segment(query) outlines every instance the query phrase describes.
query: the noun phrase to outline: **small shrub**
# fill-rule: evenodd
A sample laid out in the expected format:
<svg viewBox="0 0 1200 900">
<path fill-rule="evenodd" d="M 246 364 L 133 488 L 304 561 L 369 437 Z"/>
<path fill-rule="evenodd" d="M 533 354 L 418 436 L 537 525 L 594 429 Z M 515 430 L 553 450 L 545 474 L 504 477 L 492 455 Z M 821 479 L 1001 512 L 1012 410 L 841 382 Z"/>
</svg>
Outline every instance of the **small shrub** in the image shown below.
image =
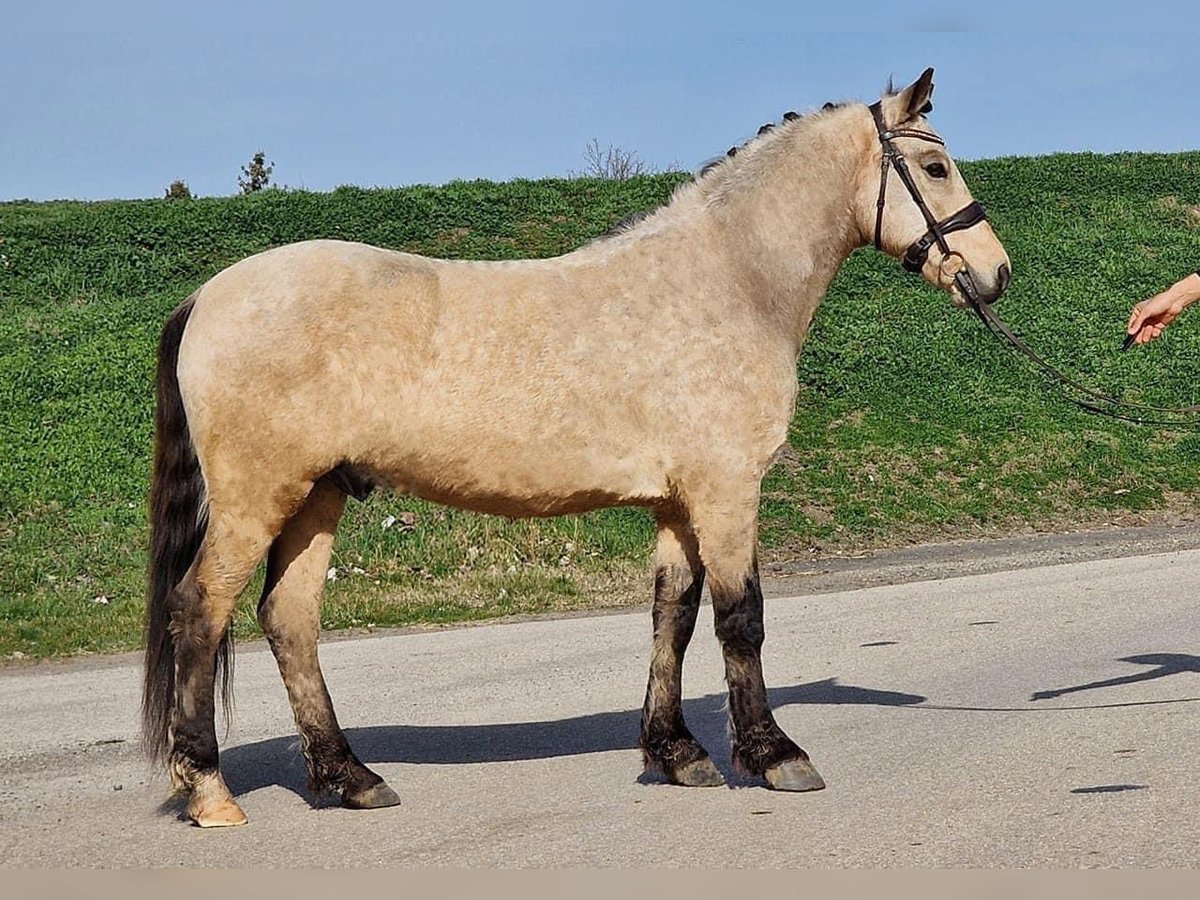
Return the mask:
<svg viewBox="0 0 1200 900">
<path fill-rule="evenodd" d="M 259 150 L 254 153 L 248 164 L 243 166 L 241 170 L 241 175 L 238 179 L 238 184 L 243 194 L 249 194 L 261 191 L 269 185 L 274 168 L 274 162 L 266 163 L 265 151 Z"/>
<path fill-rule="evenodd" d="M 170 183 L 165 192 L 165 199 L 172 200 L 189 200 L 193 199 L 193 195 L 185 181 L 180 178 Z"/>
<path fill-rule="evenodd" d="M 611 144 L 602 149 L 597 139 L 593 138 L 586 146 L 583 156 L 585 163 L 583 170 L 573 174 L 578 176 L 600 178 L 612 180 L 624 180 L 646 174 L 655 174 L 656 170 L 641 159 L 635 151 L 628 151 Z"/>
</svg>

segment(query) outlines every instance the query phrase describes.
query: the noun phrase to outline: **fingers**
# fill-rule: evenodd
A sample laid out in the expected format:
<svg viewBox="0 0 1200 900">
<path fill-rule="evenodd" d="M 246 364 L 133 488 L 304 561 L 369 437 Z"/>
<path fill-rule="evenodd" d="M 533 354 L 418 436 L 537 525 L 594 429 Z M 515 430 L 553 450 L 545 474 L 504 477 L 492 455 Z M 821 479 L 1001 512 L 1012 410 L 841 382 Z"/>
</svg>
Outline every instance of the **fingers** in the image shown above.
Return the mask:
<svg viewBox="0 0 1200 900">
<path fill-rule="evenodd" d="M 1138 328 L 1145 324 L 1147 319 L 1154 319 L 1170 311 L 1171 301 L 1164 294 L 1160 293 L 1138 303 L 1132 308 L 1127 330 L 1132 333 Z"/>
<path fill-rule="evenodd" d="M 1134 334 L 1141 328 L 1142 321 L 1145 316 L 1144 303 L 1138 303 L 1132 308 L 1127 327 L 1127 333 Z"/>
<path fill-rule="evenodd" d="M 1160 336 L 1164 328 L 1172 322 L 1182 310 L 1167 294 L 1163 293 L 1136 304 L 1131 311 L 1126 331 L 1131 335 L 1136 335 L 1135 343 L 1144 344 Z"/>
<path fill-rule="evenodd" d="M 1137 334 L 1133 342 L 1138 345 L 1144 345 L 1157 338 L 1161 335 L 1165 327 L 1165 324 L 1154 324 L 1143 327 Z"/>
</svg>

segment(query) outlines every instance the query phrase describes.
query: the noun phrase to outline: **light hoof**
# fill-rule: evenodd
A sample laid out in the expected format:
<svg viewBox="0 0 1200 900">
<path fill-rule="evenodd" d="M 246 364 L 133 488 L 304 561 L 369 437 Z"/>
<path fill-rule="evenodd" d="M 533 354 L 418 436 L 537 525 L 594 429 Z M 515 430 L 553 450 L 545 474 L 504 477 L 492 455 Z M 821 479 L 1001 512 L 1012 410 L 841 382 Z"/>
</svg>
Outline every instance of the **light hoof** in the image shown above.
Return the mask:
<svg viewBox="0 0 1200 900">
<path fill-rule="evenodd" d="M 399 796 L 384 782 L 381 781 L 371 787 L 355 794 L 344 794 L 342 801 L 344 806 L 351 809 L 373 809 L 390 807 L 400 805 L 401 801 Z"/>
<path fill-rule="evenodd" d="M 190 793 L 186 810 L 187 817 L 200 827 L 227 827 L 247 824 L 247 817 L 235 801 L 219 772 L 214 772 L 201 777 L 194 783 Z"/>
<path fill-rule="evenodd" d="M 725 784 L 725 779 L 709 758 L 703 758 L 689 763 L 677 770 L 673 779 L 676 784 L 694 787 L 717 787 Z"/>
<path fill-rule="evenodd" d="M 793 792 L 805 792 L 825 789 L 825 782 L 813 766 L 808 760 L 796 758 L 782 763 L 767 770 L 764 776 L 770 787 L 775 790 Z"/>
<path fill-rule="evenodd" d="M 198 826 L 202 828 L 241 826 L 247 824 L 248 820 L 242 809 L 233 800 L 224 800 L 219 802 L 205 805 L 197 804 L 189 804 L 187 812 L 188 817 Z"/>
</svg>

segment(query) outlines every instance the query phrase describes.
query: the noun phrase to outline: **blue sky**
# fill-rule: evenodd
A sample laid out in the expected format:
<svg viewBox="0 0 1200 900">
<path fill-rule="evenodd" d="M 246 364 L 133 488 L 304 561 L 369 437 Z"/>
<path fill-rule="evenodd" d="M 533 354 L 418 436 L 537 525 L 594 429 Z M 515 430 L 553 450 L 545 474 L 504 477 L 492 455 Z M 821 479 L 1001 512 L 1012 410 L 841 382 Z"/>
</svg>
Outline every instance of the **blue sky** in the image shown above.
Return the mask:
<svg viewBox="0 0 1200 900">
<path fill-rule="evenodd" d="M 652 166 L 693 169 L 789 109 L 808 110 L 829 99 L 874 99 L 890 74 L 907 83 L 929 64 L 937 68 L 934 121 L 960 159 L 1079 150 L 1178 150 L 1200 148 L 1200 114 L 1196 93 L 1200 35 L 1193 33 L 1006 32 L 974 30 L 1035 21 L 1047 28 L 1131 22 L 1182 23 L 1195 12 L 1156 13 L 1155 3 L 1078 5 L 1087 16 L 1068 15 L 1069 6 L 1014 0 L 1005 4 L 857 3 L 842 16 L 815 15 L 800 3 L 522 3 L 286 3 L 262 0 L 253 4 L 94 3 L 21 5 L 0 15 L 0 199 L 154 197 L 178 177 L 200 195 L 234 194 L 240 165 L 261 146 L 276 163 L 275 182 L 312 189 L 563 175 L 582 167 L 584 146 L 592 138 L 636 152 Z M 878 34 L 834 30 L 861 23 L 892 30 Z"/>
</svg>

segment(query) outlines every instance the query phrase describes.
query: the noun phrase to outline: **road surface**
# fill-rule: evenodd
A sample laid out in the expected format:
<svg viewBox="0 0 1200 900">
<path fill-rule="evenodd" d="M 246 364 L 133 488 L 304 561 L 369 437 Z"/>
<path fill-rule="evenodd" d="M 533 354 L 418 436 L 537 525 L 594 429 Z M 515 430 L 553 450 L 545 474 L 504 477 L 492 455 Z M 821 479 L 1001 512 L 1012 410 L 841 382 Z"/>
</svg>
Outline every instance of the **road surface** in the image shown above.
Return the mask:
<svg viewBox="0 0 1200 900">
<path fill-rule="evenodd" d="M 768 599 L 765 668 L 779 723 L 809 751 L 830 787 L 816 794 L 782 795 L 732 773 L 724 733 L 722 668 L 706 605 L 685 669 L 685 715 L 732 783 L 728 788 L 684 789 L 645 779 L 634 746 L 648 660 L 649 622 L 646 612 L 524 622 L 330 641 L 321 647 L 325 671 L 350 743 L 403 797 L 398 808 L 359 812 L 322 806 L 306 793 L 289 711 L 272 658 L 262 645 L 243 646 L 236 665 L 237 717 L 221 753 L 226 778 L 252 821 L 244 828 L 202 831 L 159 809 L 167 783 L 142 760 L 137 747 L 138 660 L 135 656 L 0 670 L 0 858 L 5 866 L 966 866 L 1197 866 L 1200 857 L 1200 549 Z"/>
</svg>

